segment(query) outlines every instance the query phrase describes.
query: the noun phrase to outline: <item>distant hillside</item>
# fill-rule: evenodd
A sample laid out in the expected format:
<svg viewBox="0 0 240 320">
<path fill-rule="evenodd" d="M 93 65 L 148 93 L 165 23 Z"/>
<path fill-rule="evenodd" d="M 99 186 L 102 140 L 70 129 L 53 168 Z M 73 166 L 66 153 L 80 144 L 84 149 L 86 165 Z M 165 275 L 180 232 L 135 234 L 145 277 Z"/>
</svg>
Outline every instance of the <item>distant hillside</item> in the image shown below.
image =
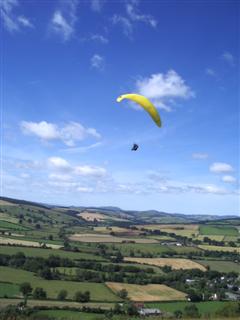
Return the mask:
<svg viewBox="0 0 240 320">
<path fill-rule="evenodd" d="M 234 220 L 235 224 L 238 224 L 240 217 L 232 215 L 219 216 L 215 215 L 195 215 L 193 214 L 189 215 L 178 213 L 168 213 L 155 210 L 147 210 L 143 211 L 133 210 L 124 210 L 120 208 L 111 206 L 98 207 L 72 206 L 59 206 L 39 203 L 23 200 L 14 199 L 5 197 L 0 197 L 0 201 L 1 200 L 19 205 L 28 205 L 37 207 L 41 208 L 57 210 L 59 209 L 63 210 L 65 214 L 68 214 L 73 216 L 77 214 L 82 211 L 93 212 L 97 212 L 114 218 L 119 217 L 124 218 L 130 221 L 134 221 L 134 223 L 146 224 L 167 223 L 194 223 L 210 221 L 214 221 L 218 222 L 225 221 Z"/>
</svg>

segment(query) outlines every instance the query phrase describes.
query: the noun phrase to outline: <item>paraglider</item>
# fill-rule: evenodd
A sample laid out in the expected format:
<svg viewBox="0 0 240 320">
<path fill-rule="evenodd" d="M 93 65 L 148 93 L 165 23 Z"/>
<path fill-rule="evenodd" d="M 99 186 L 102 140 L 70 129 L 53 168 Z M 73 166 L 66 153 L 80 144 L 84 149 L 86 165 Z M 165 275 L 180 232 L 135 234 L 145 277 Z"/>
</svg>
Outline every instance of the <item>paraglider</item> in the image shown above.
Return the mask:
<svg viewBox="0 0 240 320">
<path fill-rule="evenodd" d="M 144 110 L 148 112 L 148 113 L 151 117 L 155 123 L 158 127 L 161 127 L 161 119 L 158 112 L 156 108 L 149 99 L 148 99 L 144 96 L 138 94 L 134 94 L 132 93 L 130 94 L 126 94 L 122 95 L 117 98 L 117 102 L 120 102 L 125 99 L 128 99 L 135 102 L 141 106 Z M 139 147 L 138 145 L 134 143 L 132 148 L 131 150 L 136 152 Z"/>
<path fill-rule="evenodd" d="M 131 151 L 138 151 L 136 150 L 140 147 L 138 145 L 134 143 L 132 147 Z"/>
<path fill-rule="evenodd" d="M 148 99 L 144 96 L 137 94 L 126 94 L 122 95 L 117 98 L 117 102 L 120 102 L 125 99 L 128 99 L 135 102 L 140 105 L 143 109 L 147 111 L 148 113 L 152 118 L 158 127 L 161 127 L 161 120 L 158 112 L 156 108 L 149 99 Z"/>
</svg>

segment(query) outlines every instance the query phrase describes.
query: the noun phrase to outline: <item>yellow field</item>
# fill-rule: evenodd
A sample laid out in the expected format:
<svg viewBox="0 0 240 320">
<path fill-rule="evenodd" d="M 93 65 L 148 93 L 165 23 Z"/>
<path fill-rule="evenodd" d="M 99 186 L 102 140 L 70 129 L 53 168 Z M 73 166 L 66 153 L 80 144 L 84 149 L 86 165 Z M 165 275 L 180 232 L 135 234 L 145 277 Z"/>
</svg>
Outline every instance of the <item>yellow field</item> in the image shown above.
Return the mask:
<svg viewBox="0 0 240 320">
<path fill-rule="evenodd" d="M 16 204 L 3 200 L 0 200 L 0 205 L 4 205 L 5 207 L 5 205 L 10 206 L 16 206 Z"/>
<path fill-rule="evenodd" d="M 199 226 L 195 224 L 158 224 L 154 225 L 141 225 L 137 227 L 140 228 L 144 228 L 150 230 L 159 230 L 164 232 L 173 233 L 177 235 L 185 236 L 190 237 L 194 234 L 195 236 L 198 235 L 199 230 Z"/>
<path fill-rule="evenodd" d="M 123 289 L 127 290 L 129 299 L 133 301 L 140 301 L 144 302 L 157 301 L 165 301 L 182 300 L 186 300 L 186 294 L 184 293 L 164 285 L 157 284 L 139 285 L 122 283 L 108 282 L 105 284 L 115 293 L 116 293 Z"/>
<path fill-rule="evenodd" d="M 4 237 L 0 237 L 0 244 L 12 244 L 35 247 L 40 247 L 42 246 L 41 243 L 32 241 L 16 239 L 13 239 Z M 53 249 L 58 249 L 62 246 L 58 245 L 50 244 L 46 243 L 46 246 Z"/>
<path fill-rule="evenodd" d="M 95 220 L 98 221 L 112 220 L 119 221 L 124 221 L 124 219 L 117 218 L 106 215 L 99 213 L 93 213 L 85 211 L 78 214 L 76 215 L 82 218 L 87 221 L 91 221 L 91 222 Z"/>
<path fill-rule="evenodd" d="M 226 247 L 220 246 L 204 245 L 199 245 L 198 247 L 204 250 L 215 251 L 223 251 L 232 252 L 237 251 L 235 252 L 240 253 L 240 247 Z"/>
<path fill-rule="evenodd" d="M 128 242 L 133 241 L 136 243 L 158 243 L 158 241 L 154 239 L 149 239 L 133 238 L 129 238 L 112 236 L 107 234 L 90 234 L 84 233 L 86 234 L 75 234 L 69 237 L 70 240 L 75 241 L 84 242 L 88 242 L 97 243 L 95 242 L 104 243 L 121 243 L 125 241 Z"/>
<path fill-rule="evenodd" d="M 124 261 L 150 265 L 162 267 L 165 266 L 169 266 L 173 268 L 171 269 L 199 269 L 206 272 L 206 268 L 200 264 L 191 260 L 187 259 L 167 258 L 140 258 L 130 257 L 126 257 L 125 256 Z"/>
<path fill-rule="evenodd" d="M 225 236 L 223 235 L 198 235 L 196 239 L 201 240 L 203 240 L 204 237 L 207 237 L 211 239 L 211 240 L 222 241 L 223 241 Z"/>
</svg>

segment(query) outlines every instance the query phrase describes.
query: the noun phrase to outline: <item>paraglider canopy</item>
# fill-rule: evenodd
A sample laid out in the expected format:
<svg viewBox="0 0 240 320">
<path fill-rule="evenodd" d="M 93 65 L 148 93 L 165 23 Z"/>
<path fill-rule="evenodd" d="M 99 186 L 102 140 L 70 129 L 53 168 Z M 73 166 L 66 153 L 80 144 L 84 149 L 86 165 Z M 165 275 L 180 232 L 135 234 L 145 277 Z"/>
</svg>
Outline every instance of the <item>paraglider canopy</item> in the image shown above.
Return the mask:
<svg viewBox="0 0 240 320">
<path fill-rule="evenodd" d="M 142 108 L 148 112 L 148 113 L 152 118 L 158 127 L 161 127 L 161 120 L 158 112 L 156 108 L 149 99 L 148 99 L 144 96 L 137 94 L 126 94 L 122 95 L 117 98 L 117 102 L 121 102 L 122 100 L 127 99 L 131 100 L 139 104 Z"/>
</svg>

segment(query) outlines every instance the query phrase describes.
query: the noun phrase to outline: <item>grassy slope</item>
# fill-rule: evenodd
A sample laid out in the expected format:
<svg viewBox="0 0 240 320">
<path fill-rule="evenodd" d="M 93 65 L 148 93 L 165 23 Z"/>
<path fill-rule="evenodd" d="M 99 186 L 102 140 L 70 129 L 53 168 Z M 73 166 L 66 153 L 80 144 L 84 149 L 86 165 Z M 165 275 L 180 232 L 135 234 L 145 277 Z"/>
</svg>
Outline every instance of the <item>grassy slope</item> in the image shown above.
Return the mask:
<svg viewBox="0 0 240 320">
<path fill-rule="evenodd" d="M 217 226 L 209 225 L 201 225 L 200 228 L 200 233 L 203 235 L 215 235 L 232 236 L 236 236 L 238 235 L 238 231 L 235 227 L 229 226 L 225 226 L 215 225 Z"/>
<path fill-rule="evenodd" d="M 240 274 L 240 265 L 234 262 L 230 261 L 212 260 L 194 260 L 197 262 L 205 266 L 209 266 L 211 271 L 212 270 L 213 270 L 221 272 L 233 272 L 231 271 L 239 272 Z"/>
<path fill-rule="evenodd" d="M 96 283 L 77 282 L 69 281 L 53 280 L 49 281 L 35 276 L 32 272 L 21 270 L 17 270 L 13 268 L 7 267 L 0 267 L 0 281 L 7 281 L 12 283 L 19 284 L 23 282 L 30 282 L 33 288 L 42 287 L 47 293 L 48 298 L 55 299 L 60 290 L 64 289 L 68 291 L 68 296 L 71 300 L 77 291 L 89 291 L 91 295 L 91 300 L 96 301 L 104 301 L 108 302 L 115 301 L 119 301 L 119 298 L 112 293 L 104 284 Z"/>
</svg>

